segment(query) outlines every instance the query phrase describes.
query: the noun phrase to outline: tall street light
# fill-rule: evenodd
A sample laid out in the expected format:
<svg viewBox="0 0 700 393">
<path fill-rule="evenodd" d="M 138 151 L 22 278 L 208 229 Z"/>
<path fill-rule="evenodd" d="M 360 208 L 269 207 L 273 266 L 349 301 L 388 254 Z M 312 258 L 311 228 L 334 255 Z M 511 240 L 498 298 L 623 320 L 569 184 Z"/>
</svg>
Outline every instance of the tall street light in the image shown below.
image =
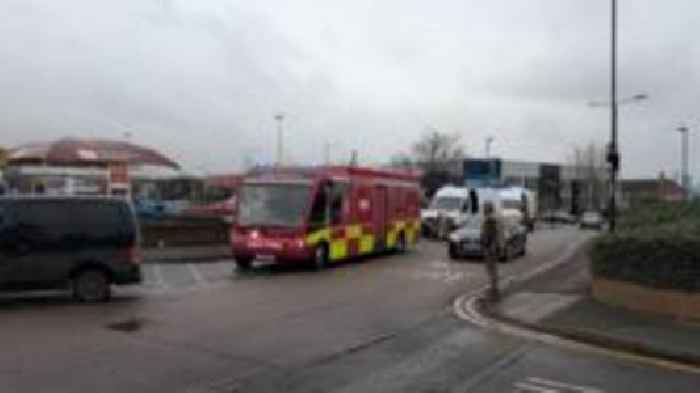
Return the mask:
<svg viewBox="0 0 700 393">
<path fill-rule="evenodd" d="M 607 160 L 611 167 L 610 174 L 610 184 L 611 190 L 610 195 L 609 206 L 610 224 L 609 226 L 610 232 L 615 232 L 616 224 L 616 199 L 617 179 L 620 163 L 620 158 L 618 146 L 618 105 L 622 102 L 618 102 L 617 95 L 617 0 L 611 0 L 611 72 L 610 97 L 609 102 L 611 114 L 610 119 L 611 136 L 607 154 Z M 631 97 L 627 101 L 634 101 L 647 98 L 646 95 L 641 94 Z"/>
<path fill-rule="evenodd" d="M 491 145 L 494 140 L 494 138 L 490 136 L 486 138 L 485 143 L 485 158 L 490 158 L 490 150 Z"/>
<path fill-rule="evenodd" d="M 690 180 L 689 176 L 688 167 L 688 137 L 689 129 L 685 126 L 681 126 L 676 129 L 682 134 L 681 139 L 681 164 L 682 178 L 681 176 L 682 187 L 685 189 L 686 193 L 689 193 Z"/>
<path fill-rule="evenodd" d="M 616 193 L 617 173 L 619 169 L 619 162 L 620 160 L 617 139 L 617 112 L 618 108 L 617 95 L 617 83 L 616 79 L 617 75 L 617 58 L 617 0 L 611 0 L 611 84 L 610 88 L 611 126 L 611 139 L 607 156 L 607 161 L 611 164 L 610 179 L 611 189 L 609 207 L 610 224 L 609 226 L 611 234 L 615 232 L 616 222 Z"/>
<path fill-rule="evenodd" d="M 283 127 L 284 113 L 279 113 L 274 116 L 274 118 L 277 122 L 277 140 L 276 163 L 277 166 L 282 166 L 283 158 Z"/>
<path fill-rule="evenodd" d="M 618 146 L 618 106 L 620 103 L 617 98 L 617 0 L 611 0 L 611 70 L 610 101 L 611 117 L 610 115 L 611 127 L 611 139 L 607 155 L 607 160 L 610 164 L 611 168 L 610 175 L 610 181 L 611 189 L 609 207 L 610 223 L 609 228 L 611 233 L 615 233 L 616 223 L 616 199 L 617 179 L 620 163 L 620 158 Z M 648 98 L 644 94 L 631 97 L 631 101 Z"/>
</svg>

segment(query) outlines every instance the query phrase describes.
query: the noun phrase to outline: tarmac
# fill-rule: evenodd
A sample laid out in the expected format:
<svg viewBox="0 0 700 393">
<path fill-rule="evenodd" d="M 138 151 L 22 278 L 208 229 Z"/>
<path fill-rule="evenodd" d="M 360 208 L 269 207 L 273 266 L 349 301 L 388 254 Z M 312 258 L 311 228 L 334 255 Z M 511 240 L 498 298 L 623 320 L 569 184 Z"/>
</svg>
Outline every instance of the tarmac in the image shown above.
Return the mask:
<svg viewBox="0 0 700 393">
<path fill-rule="evenodd" d="M 591 297 L 591 277 L 589 269 L 588 247 L 583 247 L 564 263 L 526 281 L 512 284 L 506 291 L 503 300 L 497 305 L 484 308 L 485 314 L 497 320 L 541 332 L 610 349 L 616 349 L 634 354 L 696 366 L 700 366 L 700 325 L 659 315 L 642 313 L 604 304 Z"/>
</svg>

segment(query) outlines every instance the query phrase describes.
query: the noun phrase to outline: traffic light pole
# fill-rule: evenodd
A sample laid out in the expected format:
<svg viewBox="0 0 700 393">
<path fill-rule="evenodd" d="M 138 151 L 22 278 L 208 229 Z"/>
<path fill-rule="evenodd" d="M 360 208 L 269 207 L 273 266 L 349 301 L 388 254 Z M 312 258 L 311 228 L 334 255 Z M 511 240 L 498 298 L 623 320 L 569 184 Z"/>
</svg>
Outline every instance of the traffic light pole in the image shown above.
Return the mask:
<svg viewBox="0 0 700 393">
<path fill-rule="evenodd" d="M 608 161 L 611 167 L 610 176 L 610 184 L 611 188 L 609 206 L 609 229 L 611 233 L 615 233 L 617 212 L 616 197 L 617 173 L 619 169 L 619 156 L 617 138 L 617 121 L 618 111 L 616 77 L 617 70 L 616 68 L 617 24 L 617 0 L 611 0 L 611 87 L 610 91 L 611 117 L 611 140 L 608 155 Z"/>
<path fill-rule="evenodd" d="M 688 134 L 689 130 L 688 127 L 682 126 L 677 129 L 681 134 L 681 180 L 682 186 L 687 194 L 689 195 L 690 179 L 688 167 Z"/>
</svg>

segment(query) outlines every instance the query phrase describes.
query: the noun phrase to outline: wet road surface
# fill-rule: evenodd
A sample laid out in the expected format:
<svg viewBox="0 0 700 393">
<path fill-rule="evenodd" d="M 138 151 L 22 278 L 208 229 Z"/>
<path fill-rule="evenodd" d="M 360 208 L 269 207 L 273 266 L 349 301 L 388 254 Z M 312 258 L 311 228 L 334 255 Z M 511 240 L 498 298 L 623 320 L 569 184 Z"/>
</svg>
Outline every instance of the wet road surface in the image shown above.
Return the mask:
<svg viewBox="0 0 700 393">
<path fill-rule="evenodd" d="M 403 391 L 548 392 L 567 391 L 593 392 L 597 390 L 560 390 L 575 387 L 594 388 L 603 391 L 692 391 L 700 381 L 697 375 L 640 366 L 598 356 L 566 351 L 480 330 L 454 318 L 450 306 L 456 296 L 485 285 L 483 266 L 477 261 L 454 262 L 447 260 L 444 244 L 427 240 L 408 255 L 392 255 L 343 264 L 322 272 L 264 266 L 245 274 L 235 272 L 230 261 L 201 264 L 144 265 L 145 283 L 139 287 L 119 288 L 114 302 L 103 305 L 79 305 L 63 295 L 3 295 L 0 299 L 0 381 L 6 392 L 122 392 Z M 554 259 L 586 236 L 575 229 L 540 230 L 531 238 L 527 257 L 501 266 L 505 275 L 519 275 Z"/>
</svg>

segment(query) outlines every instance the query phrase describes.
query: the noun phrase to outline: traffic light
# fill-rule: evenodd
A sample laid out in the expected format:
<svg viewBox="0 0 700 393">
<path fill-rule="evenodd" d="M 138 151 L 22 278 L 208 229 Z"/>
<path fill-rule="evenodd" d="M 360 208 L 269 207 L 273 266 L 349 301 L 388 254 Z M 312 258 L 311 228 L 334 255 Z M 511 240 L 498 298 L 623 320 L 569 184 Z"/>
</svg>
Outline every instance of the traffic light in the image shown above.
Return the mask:
<svg viewBox="0 0 700 393">
<path fill-rule="evenodd" d="M 609 143 L 607 151 L 606 161 L 610 164 L 613 171 L 616 172 L 619 170 L 620 156 L 619 152 L 615 149 L 611 148 L 613 147 Z"/>
<path fill-rule="evenodd" d="M 580 207 L 579 205 L 580 191 L 580 183 L 577 181 L 572 181 L 571 186 L 571 214 L 575 216 L 578 215 Z"/>
</svg>

